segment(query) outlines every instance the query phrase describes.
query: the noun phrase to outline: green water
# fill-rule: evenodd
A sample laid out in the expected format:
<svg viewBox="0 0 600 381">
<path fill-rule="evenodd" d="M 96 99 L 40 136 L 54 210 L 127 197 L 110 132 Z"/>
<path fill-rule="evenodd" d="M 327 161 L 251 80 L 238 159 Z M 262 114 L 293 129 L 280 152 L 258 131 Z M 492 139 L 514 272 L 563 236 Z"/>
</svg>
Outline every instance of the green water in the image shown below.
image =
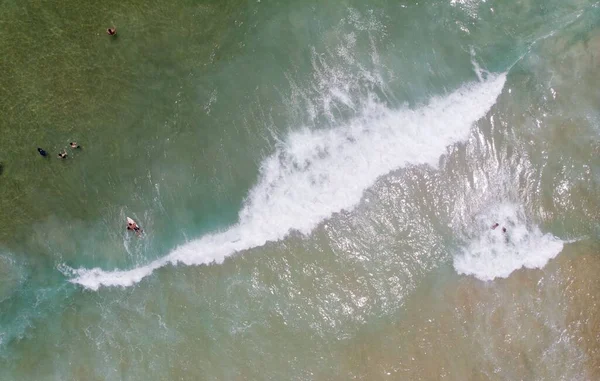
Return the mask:
<svg viewBox="0 0 600 381">
<path fill-rule="evenodd" d="M 0 4 L 0 164 L 0 379 L 87 380 L 437 379 L 444 374 L 451 379 L 594 379 L 595 346 L 583 347 L 598 331 L 571 331 L 569 307 L 550 311 L 534 302 L 561 303 L 581 312 L 579 326 L 599 310 L 595 301 L 567 293 L 567 278 L 597 296 L 592 270 L 576 265 L 579 257 L 597 264 L 600 203 L 598 56 L 600 45 L 598 4 L 591 1 L 368 1 L 257 1 L 104 2 L 100 3 L 7 1 Z M 361 203 L 333 211 L 308 235 L 293 230 L 289 238 L 266 237 L 267 244 L 237 250 L 222 263 L 198 266 L 166 265 L 129 287 L 83 288 L 65 268 L 136 269 L 163 257 L 187 242 L 188 257 L 205 248 L 194 240 L 229 230 L 266 174 L 268 158 L 290 149 L 298 131 L 330 131 L 365 122 L 365 139 L 378 133 L 376 122 L 397 109 L 421 110 L 433 97 L 441 98 L 478 78 L 477 66 L 492 74 L 508 73 L 498 100 L 465 138 L 438 153 L 438 168 L 424 166 L 419 159 L 400 165 L 363 190 Z M 470 280 L 453 269 L 453 259 L 477 234 L 470 229 L 479 214 L 492 215 L 505 204 L 521 205 L 531 224 L 566 241 L 585 242 L 566 249 L 546 268 L 488 283 Z M 310 190 L 329 179 L 311 173 L 318 159 L 294 163 L 275 180 L 306 172 L 306 185 L 283 192 L 304 214 L 291 215 L 298 222 L 323 206 Z M 353 173 L 334 158 L 332 163 L 349 172 L 336 187 L 343 190 L 359 186 L 361 173 Z M 333 155 L 324 142 L 307 139 L 297 149 L 314 149 L 323 160 Z M 134 217 L 146 231 L 142 240 L 126 234 L 125 216 Z M 449 311 L 469 311 L 470 302 L 486 319 L 451 320 Z M 430 131 L 428 119 L 411 127 L 415 136 L 429 133 L 432 147 L 441 131 Z M 294 211 L 283 207 L 255 220 L 266 226 Z M 394 155 L 375 139 L 364 159 Z M 422 322 L 436 319 L 447 322 L 431 336 Z M 522 316 L 503 311 L 512 303 L 530 307 Z M 436 352 L 434 348 L 451 348 L 454 341 L 462 353 Z M 523 339 L 504 345 L 498 337 L 519 336 Z M 562 329 L 572 335 L 555 348 Z M 254 229 L 243 234 L 244 239 L 266 233 Z M 511 369 L 511 357 L 529 364 Z M 64 147 L 70 154 L 65 161 L 56 156 Z M 73 139 L 83 147 L 78 151 L 67 147 Z M 35 152 L 38 146 L 49 152 L 47 159 Z M 509 300 L 514 289 L 520 290 L 518 300 Z M 117 37 L 104 32 L 114 25 Z M 540 347 L 527 346 L 534 337 Z"/>
</svg>

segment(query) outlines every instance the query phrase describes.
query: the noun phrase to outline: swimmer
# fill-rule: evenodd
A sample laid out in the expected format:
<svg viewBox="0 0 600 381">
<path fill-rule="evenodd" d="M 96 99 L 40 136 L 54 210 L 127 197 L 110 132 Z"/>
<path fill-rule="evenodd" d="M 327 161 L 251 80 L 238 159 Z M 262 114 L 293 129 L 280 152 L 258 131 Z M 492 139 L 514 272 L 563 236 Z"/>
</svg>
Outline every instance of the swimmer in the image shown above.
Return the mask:
<svg viewBox="0 0 600 381">
<path fill-rule="evenodd" d="M 41 148 L 38 147 L 37 150 L 40 154 L 41 156 L 45 157 L 47 156 L 47 152 Z"/>
<path fill-rule="evenodd" d="M 67 154 L 66 150 L 64 150 L 58 154 L 58 157 L 64 159 L 66 159 L 68 155 Z"/>
<path fill-rule="evenodd" d="M 498 223 L 494 223 L 491 227 L 492 231 L 493 230 L 499 226 L 499 224 Z"/>
<path fill-rule="evenodd" d="M 115 36 L 116 34 L 116 28 L 112 27 L 114 28 L 108 28 L 107 30 L 107 34 L 111 36 Z"/>
<path fill-rule="evenodd" d="M 81 147 L 75 142 L 70 142 L 70 147 L 74 149 L 77 149 Z"/>
</svg>

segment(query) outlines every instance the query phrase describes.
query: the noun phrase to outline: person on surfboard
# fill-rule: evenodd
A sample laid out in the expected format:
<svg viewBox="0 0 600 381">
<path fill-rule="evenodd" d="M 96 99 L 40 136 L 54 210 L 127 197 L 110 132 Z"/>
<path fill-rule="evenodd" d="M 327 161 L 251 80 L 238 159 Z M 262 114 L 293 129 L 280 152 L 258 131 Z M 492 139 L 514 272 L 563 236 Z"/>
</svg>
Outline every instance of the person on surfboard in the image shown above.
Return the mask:
<svg viewBox="0 0 600 381">
<path fill-rule="evenodd" d="M 127 217 L 127 230 L 131 230 L 136 232 L 137 235 L 141 234 L 142 230 L 132 218 Z"/>
</svg>

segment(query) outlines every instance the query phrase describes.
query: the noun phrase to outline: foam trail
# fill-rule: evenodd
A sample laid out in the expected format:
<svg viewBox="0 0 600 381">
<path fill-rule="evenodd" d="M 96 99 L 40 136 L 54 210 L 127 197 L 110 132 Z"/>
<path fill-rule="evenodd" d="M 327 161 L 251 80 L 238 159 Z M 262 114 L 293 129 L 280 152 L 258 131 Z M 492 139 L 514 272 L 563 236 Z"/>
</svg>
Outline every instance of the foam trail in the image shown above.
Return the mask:
<svg viewBox="0 0 600 381">
<path fill-rule="evenodd" d="M 147 265 L 130 270 L 105 271 L 97 268 L 69 270 L 73 277 L 70 281 L 96 291 L 100 286 L 129 286 L 135 284 L 158 268 L 171 264 L 200 265 L 214 262 L 220 263 L 228 256 L 236 252 L 263 245 L 267 242 L 283 239 L 292 229 L 307 235 L 323 220 L 342 210 L 349 210 L 359 203 L 364 190 L 373 185 L 377 178 L 407 164 L 427 164 L 435 166 L 448 145 L 467 139 L 472 124 L 484 116 L 494 104 L 506 81 L 506 74 L 490 75 L 487 81 L 467 84 L 444 97 L 435 97 L 426 105 L 414 110 L 407 109 L 391 110 L 374 101 L 368 101 L 358 116 L 343 126 L 325 131 L 304 129 L 294 132 L 262 163 L 258 182 L 249 192 L 243 208 L 239 214 L 239 222 L 226 231 L 207 235 L 176 248 L 170 254 Z"/>
<path fill-rule="evenodd" d="M 538 227 L 529 223 L 522 208 L 511 204 L 504 204 L 484 213 L 476 218 L 474 237 L 463 250 L 461 254 L 454 257 L 454 267 L 459 274 L 472 275 L 481 280 L 488 281 L 497 278 L 506 278 L 514 271 L 523 267 L 531 269 L 540 268 L 562 251 L 564 242 L 549 234 L 543 234 Z M 496 229 L 490 229 L 494 223 L 500 223 Z M 506 227 L 506 233 L 502 232 L 502 227 Z"/>
</svg>

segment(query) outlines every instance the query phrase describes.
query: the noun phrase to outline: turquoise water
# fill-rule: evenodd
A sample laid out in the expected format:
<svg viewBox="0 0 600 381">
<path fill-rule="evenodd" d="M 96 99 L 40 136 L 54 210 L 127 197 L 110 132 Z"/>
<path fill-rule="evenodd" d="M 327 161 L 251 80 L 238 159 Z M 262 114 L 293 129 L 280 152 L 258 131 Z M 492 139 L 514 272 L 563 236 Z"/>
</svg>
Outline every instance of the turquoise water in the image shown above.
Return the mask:
<svg viewBox="0 0 600 381">
<path fill-rule="evenodd" d="M 0 374 L 2 379 L 439 379 L 476 380 L 537 379 L 593 380 L 598 374 L 595 270 L 598 266 L 599 135 L 597 51 L 600 46 L 598 4 L 591 1 L 517 1 L 510 4 L 495 1 L 367 2 L 261 2 L 105 2 L 101 4 L 2 3 L 0 21 L 3 25 L 0 98 L 0 211 Z M 140 239 L 125 231 L 125 216 L 134 217 L 145 230 Z M 83 146 L 61 161 L 55 155 L 73 139 Z M 507 234 L 489 228 L 495 221 L 508 228 Z M 51 153 L 48 159 L 36 154 L 38 145 Z M 109 25 L 118 28 L 114 39 L 104 32 Z"/>
</svg>

